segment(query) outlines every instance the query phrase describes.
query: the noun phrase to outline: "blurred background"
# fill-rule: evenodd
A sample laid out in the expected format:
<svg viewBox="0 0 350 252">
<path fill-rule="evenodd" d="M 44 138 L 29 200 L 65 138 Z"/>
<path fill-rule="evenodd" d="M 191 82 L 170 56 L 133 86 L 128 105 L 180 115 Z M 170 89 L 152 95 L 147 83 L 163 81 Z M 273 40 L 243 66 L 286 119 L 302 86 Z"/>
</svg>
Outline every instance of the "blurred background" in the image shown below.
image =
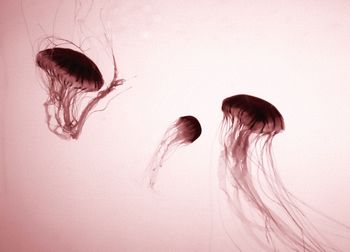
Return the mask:
<svg viewBox="0 0 350 252">
<path fill-rule="evenodd" d="M 274 104 L 285 117 L 286 131 L 276 136 L 273 144 L 277 168 L 287 188 L 304 201 L 341 222 L 350 225 L 350 158 L 349 154 L 350 60 L 350 1 L 234 1 L 188 0 L 171 1 L 151 0 L 82 1 L 4 0 L 0 5 L 0 117 L 0 251 L 240 251 L 259 251 L 249 246 L 250 240 L 236 223 L 235 216 L 230 214 L 224 195 L 219 189 L 217 175 L 219 152 L 218 131 L 222 118 L 221 103 L 224 98 L 242 93 L 258 96 Z M 78 140 L 65 141 L 52 134 L 46 126 L 43 104 L 47 97 L 34 61 L 44 37 L 52 35 L 67 39 L 81 46 L 85 52 L 99 67 L 107 84 L 114 77 L 110 46 L 104 35 L 112 39 L 120 77 L 126 79 L 125 85 L 102 101 L 97 108 L 108 108 L 89 117 Z M 179 117 L 190 114 L 197 117 L 202 125 L 202 136 L 191 145 L 179 148 L 167 161 L 159 174 L 154 194 L 141 182 L 144 172 L 167 127 Z M 336 237 L 330 236 L 346 252 L 350 247 L 349 240 L 338 241 Z M 349 233 L 339 232 L 350 238 Z"/>
</svg>

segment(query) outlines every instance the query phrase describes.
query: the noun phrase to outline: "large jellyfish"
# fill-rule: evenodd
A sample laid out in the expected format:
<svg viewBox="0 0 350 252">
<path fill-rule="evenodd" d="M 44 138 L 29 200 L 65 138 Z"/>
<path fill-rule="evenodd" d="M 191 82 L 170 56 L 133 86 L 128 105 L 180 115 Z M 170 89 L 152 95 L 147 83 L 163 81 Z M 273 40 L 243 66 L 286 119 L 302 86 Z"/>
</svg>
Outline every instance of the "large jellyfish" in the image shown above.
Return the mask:
<svg viewBox="0 0 350 252">
<path fill-rule="evenodd" d="M 222 146 L 221 161 L 219 169 L 220 188 L 226 193 L 230 207 L 240 220 L 246 230 L 259 247 L 267 251 L 300 251 L 313 252 L 338 251 L 318 230 L 308 219 L 298 205 L 302 203 L 285 188 L 275 167 L 272 155 L 272 143 L 274 136 L 284 130 L 285 126 L 283 117 L 276 107 L 264 100 L 250 95 L 241 94 L 225 98 L 222 103 L 223 118 L 221 132 L 221 142 Z"/>
<path fill-rule="evenodd" d="M 103 90 L 99 91 L 95 97 L 86 102 L 86 94 L 90 92 L 95 92 L 101 89 L 104 83 L 101 72 L 92 60 L 82 53 L 68 48 L 54 47 L 37 52 L 36 63 L 39 68 L 43 70 L 46 75 L 44 82 L 48 94 L 48 98 L 44 104 L 46 115 L 48 129 L 58 136 L 65 139 L 78 139 L 88 115 L 98 102 L 115 89 L 116 86 L 122 85 L 124 80 L 117 78 L 117 69 L 115 59 L 113 54 L 114 72 L 114 77 L 108 87 Z"/>
<path fill-rule="evenodd" d="M 187 115 L 179 118 L 166 130 L 160 143 L 152 158 L 152 159 L 146 171 L 147 175 L 148 186 L 153 189 L 160 169 L 165 161 L 173 152 L 176 148 L 193 143 L 201 134 L 202 131 L 200 123 L 194 116 Z"/>
</svg>

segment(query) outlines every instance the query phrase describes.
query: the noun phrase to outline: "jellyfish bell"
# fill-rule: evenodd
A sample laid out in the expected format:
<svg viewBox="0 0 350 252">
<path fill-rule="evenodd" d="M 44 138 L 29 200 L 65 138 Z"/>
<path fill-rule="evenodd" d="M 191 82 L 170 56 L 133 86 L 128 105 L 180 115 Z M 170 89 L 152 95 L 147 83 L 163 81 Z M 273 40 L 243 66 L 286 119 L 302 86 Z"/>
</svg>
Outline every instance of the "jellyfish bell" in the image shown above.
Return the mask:
<svg viewBox="0 0 350 252">
<path fill-rule="evenodd" d="M 238 125 L 245 129 L 249 130 L 254 133 L 278 133 L 284 130 L 284 121 L 282 116 L 275 106 L 268 102 L 260 98 L 248 95 L 242 94 L 229 97 L 223 100 L 222 106 L 222 110 L 224 114 L 224 120 L 238 120 Z"/>
<path fill-rule="evenodd" d="M 189 144 L 194 142 L 201 134 L 202 131 L 201 126 L 197 118 L 193 117 L 195 116 L 183 116 L 178 119 L 175 124 L 175 129 L 176 127 L 178 141 L 185 144 Z"/>
<path fill-rule="evenodd" d="M 84 90 L 88 92 L 98 91 L 102 87 L 104 83 L 101 72 L 92 60 L 85 55 L 69 48 L 64 48 L 56 47 L 43 50 L 38 53 L 36 58 L 36 62 L 39 67 L 46 72 L 49 77 L 61 79 L 64 86 L 77 89 Z"/>
<path fill-rule="evenodd" d="M 197 118 L 190 115 L 179 117 L 171 126 L 170 125 L 164 134 L 161 141 L 152 158 L 151 161 L 146 170 L 147 185 L 153 190 L 160 169 L 163 165 L 165 161 L 179 146 L 183 146 L 188 145 L 192 143 L 200 137 L 202 130 L 201 125 Z"/>
<path fill-rule="evenodd" d="M 102 75 L 95 63 L 83 53 L 69 48 L 59 47 L 47 48 L 38 52 L 36 56 L 36 64 L 44 73 L 46 77 L 43 81 L 48 94 L 48 98 L 44 104 L 48 126 L 49 130 L 58 136 L 64 139 L 77 139 L 81 133 L 84 124 L 88 116 L 101 99 L 102 99 L 115 89 L 118 86 L 123 84 L 124 79 L 118 79 L 115 59 L 113 54 L 114 73 L 114 77 L 110 84 L 105 89 L 100 91 L 104 83 Z M 82 105 L 87 93 L 95 92 L 99 91 L 95 97 L 91 99 L 83 105 Z"/>
<path fill-rule="evenodd" d="M 284 251 L 303 251 L 312 252 L 339 251 L 323 236 L 308 219 L 299 206 L 300 201 L 285 188 L 274 164 L 272 153 L 272 143 L 274 136 L 285 129 L 283 117 L 274 105 L 260 98 L 244 94 L 227 97 L 222 103 L 223 120 L 221 130 L 221 142 L 223 146 L 218 174 L 221 189 L 225 192 L 230 207 L 238 217 L 246 230 L 260 248 L 266 251 L 280 251 L 280 247 L 284 247 Z"/>
</svg>

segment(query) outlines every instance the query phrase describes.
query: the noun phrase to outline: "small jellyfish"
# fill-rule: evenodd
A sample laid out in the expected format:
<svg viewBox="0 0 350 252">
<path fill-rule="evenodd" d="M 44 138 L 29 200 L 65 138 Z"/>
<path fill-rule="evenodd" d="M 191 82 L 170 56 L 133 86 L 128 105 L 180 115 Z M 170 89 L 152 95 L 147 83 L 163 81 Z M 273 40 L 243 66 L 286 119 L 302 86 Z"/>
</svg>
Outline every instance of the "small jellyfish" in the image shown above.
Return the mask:
<svg viewBox="0 0 350 252">
<path fill-rule="evenodd" d="M 202 131 L 200 123 L 194 116 L 187 115 L 179 118 L 168 128 L 164 134 L 162 139 L 157 149 L 154 154 L 152 159 L 146 171 L 148 176 L 147 182 L 150 188 L 153 189 L 156 182 L 157 176 L 160 169 L 167 158 L 180 146 L 188 145 L 192 143 L 200 136 Z"/>
<path fill-rule="evenodd" d="M 109 86 L 103 90 L 99 91 L 105 82 L 100 71 L 94 62 L 82 53 L 68 48 L 55 47 L 39 51 L 36 56 L 36 63 L 39 68 L 43 70 L 46 76 L 44 79 L 44 84 L 48 94 L 48 98 L 44 104 L 48 126 L 49 130 L 58 136 L 64 139 L 78 139 L 88 115 L 98 102 L 115 89 L 116 86 L 122 85 L 124 80 L 117 78 L 117 71 L 115 59 L 113 54 L 114 72 L 114 77 Z M 97 95 L 86 102 L 86 94 L 98 91 Z"/>
<path fill-rule="evenodd" d="M 264 251 L 281 251 L 281 247 L 286 248 L 282 251 L 302 251 L 313 252 L 338 251 L 323 237 L 298 206 L 297 202 L 301 202 L 286 189 L 274 165 L 272 153 L 272 142 L 275 136 L 285 129 L 284 120 L 277 108 L 265 100 L 249 95 L 242 94 L 225 98 L 222 103 L 223 118 L 221 128 L 221 140 L 222 148 L 219 171 L 219 180 L 221 189 L 226 193 L 229 205 L 241 221 L 249 234 Z"/>
</svg>

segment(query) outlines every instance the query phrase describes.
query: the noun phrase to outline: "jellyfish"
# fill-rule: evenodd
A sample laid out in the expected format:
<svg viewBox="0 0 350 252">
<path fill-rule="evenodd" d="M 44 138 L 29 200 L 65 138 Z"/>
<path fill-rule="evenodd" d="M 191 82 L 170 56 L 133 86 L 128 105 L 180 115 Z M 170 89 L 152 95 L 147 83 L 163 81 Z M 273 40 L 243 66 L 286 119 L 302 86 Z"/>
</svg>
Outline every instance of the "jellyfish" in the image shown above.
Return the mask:
<svg viewBox="0 0 350 252">
<path fill-rule="evenodd" d="M 260 98 L 244 94 L 227 97 L 222 103 L 223 120 L 221 126 L 221 142 L 222 148 L 218 175 L 220 187 L 225 193 L 230 207 L 239 219 L 256 244 L 266 251 L 280 251 L 280 247 L 289 248 L 289 250 L 283 249 L 283 251 L 296 251 L 315 252 L 338 251 L 318 230 L 301 209 L 299 200 L 287 190 L 283 184 L 273 161 L 272 143 L 275 136 L 284 130 L 285 126 L 283 117 L 274 105 Z"/>
<path fill-rule="evenodd" d="M 183 146 L 188 145 L 192 143 L 200 136 L 202 131 L 200 123 L 194 116 L 188 115 L 179 118 L 166 130 L 158 147 L 154 154 L 150 163 L 146 171 L 147 179 L 148 186 L 152 189 L 154 188 L 158 174 L 160 169 L 163 165 L 165 161 L 179 146 Z"/>
<path fill-rule="evenodd" d="M 101 72 L 93 61 L 84 54 L 69 48 L 57 47 L 53 47 L 38 52 L 36 56 L 36 63 L 39 68 L 44 71 L 44 84 L 48 94 L 48 97 L 44 105 L 46 116 L 46 122 L 49 130 L 58 136 L 64 139 L 78 139 L 88 115 L 97 104 L 101 100 L 118 86 L 123 84 L 124 80 L 117 78 L 117 69 L 115 59 L 113 53 L 114 73 L 114 77 L 108 87 L 103 90 L 99 91 L 103 87 L 104 81 Z M 96 92 L 100 91 L 86 103 L 88 93 Z"/>
</svg>

